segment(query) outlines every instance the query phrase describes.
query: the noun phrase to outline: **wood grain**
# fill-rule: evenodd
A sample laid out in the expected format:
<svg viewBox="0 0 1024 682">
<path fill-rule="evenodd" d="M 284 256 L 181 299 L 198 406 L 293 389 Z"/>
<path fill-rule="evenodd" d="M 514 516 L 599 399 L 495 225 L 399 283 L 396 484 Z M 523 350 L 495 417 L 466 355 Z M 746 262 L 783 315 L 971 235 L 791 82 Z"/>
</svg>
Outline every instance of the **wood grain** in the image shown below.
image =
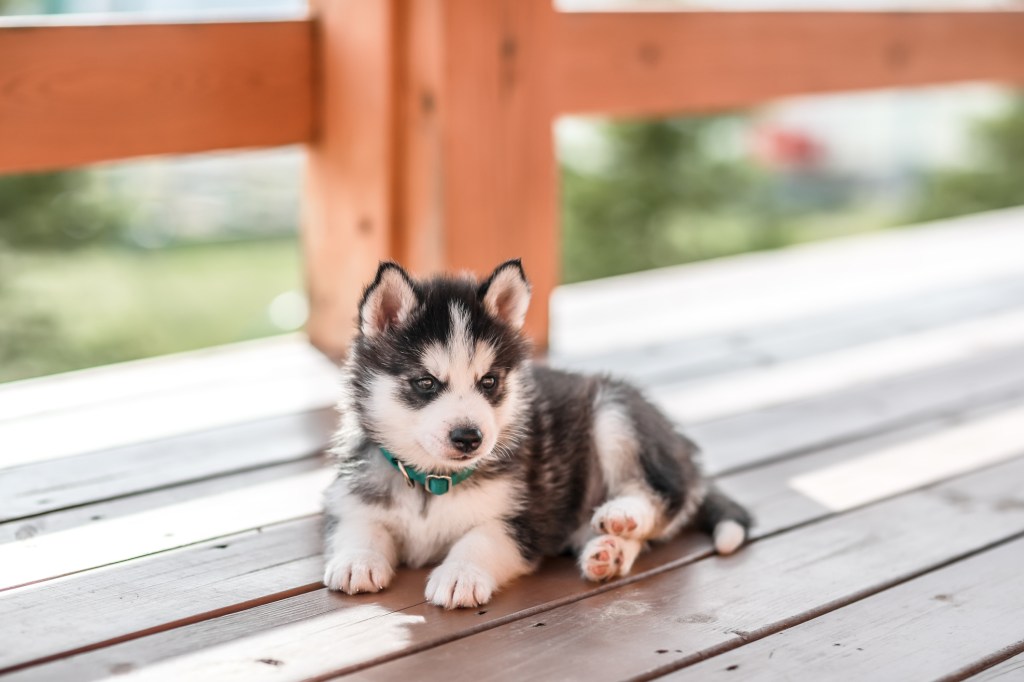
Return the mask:
<svg viewBox="0 0 1024 682">
<path fill-rule="evenodd" d="M 670 682 L 743 679 L 753 682 L 786 679 L 825 679 L 841 670 L 845 679 L 872 679 L 882 671 L 909 682 L 913 680 L 936 680 L 953 671 L 967 668 L 997 652 L 1024 644 L 1017 615 L 1024 611 L 1024 585 L 1019 578 L 1019 568 L 1024 562 L 1024 541 L 1018 539 L 884 591 L 823 616 L 659 679 Z"/>
<path fill-rule="evenodd" d="M 335 360 L 343 357 L 355 329 L 357 306 L 363 288 L 372 280 L 379 261 L 395 258 L 395 83 L 394 0 L 322 0 L 311 3 L 319 61 L 315 83 L 317 132 L 308 149 L 302 236 L 310 310 L 307 332 L 315 346 Z"/>
<path fill-rule="evenodd" d="M 548 611 L 535 619 L 516 621 L 403 658 L 359 671 L 360 679 L 394 680 L 416 675 L 420 670 L 446 670 L 457 664 L 462 677 L 479 680 L 565 678 L 600 681 L 652 676 L 743 645 L 856 601 L 1024 533 L 1024 504 L 1015 478 L 1024 475 L 1024 459 L 933 488 L 830 519 L 752 545 L 732 557 L 702 561 Z M 441 625 L 445 615 L 420 606 L 404 613 L 426 616 L 425 632 Z M 590 656 L 566 656 L 566 651 L 589 651 Z"/>
<path fill-rule="evenodd" d="M 306 142 L 313 135 L 313 53 L 311 23 L 304 21 L 269 22 L 22 27 L 0 27 L 0 172 L 47 170 L 142 155 L 197 152 L 218 149 L 273 146 Z"/>
<path fill-rule="evenodd" d="M 1024 14 L 1015 12 L 718 12 L 642 13 L 559 13 L 556 27 L 555 86 L 558 110 L 563 113 L 598 113 L 622 116 L 657 116 L 749 106 L 782 96 L 975 80 L 995 80 L 1011 84 L 1024 82 Z"/>
<path fill-rule="evenodd" d="M 406 47 L 401 78 L 400 226 L 399 258 L 419 274 L 467 270 L 483 277 L 504 260 L 520 257 L 534 289 L 526 329 L 541 349 L 547 345 L 548 298 L 559 280 L 559 243 L 556 164 L 551 125 L 552 117 L 549 84 L 550 28 L 555 15 L 550 0 L 435 0 L 405 3 L 401 27 Z"/>
<path fill-rule="evenodd" d="M 35 638 L 25 646 L 42 658 L 41 652 L 92 647 L 100 635 L 110 640 L 141 638 L 105 650 L 92 652 L 25 671 L 46 680 L 74 670 L 77 680 L 99 678 L 115 669 L 140 668 L 150 663 L 230 641 L 244 634 L 255 634 L 308 617 L 314 617 L 357 606 L 372 605 L 391 611 L 406 609 L 420 603 L 426 572 L 403 569 L 395 586 L 380 595 L 358 598 L 328 597 L 325 591 L 289 598 L 248 611 L 233 606 L 236 593 L 230 591 L 215 599 L 207 594 L 202 603 L 234 614 L 154 634 L 146 632 L 162 628 L 157 606 L 187 588 L 191 575 L 201 572 L 206 580 L 231 582 L 230 573 L 221 578 L 221 567 L 204 563 L 218 561 L 216 553 L 199 554 L 199 546 L 149 562 L 133 562 L 102 572 L 81 575 L 72 581 L 43 586 L 40 594 L 50 602 L 66 604 L 64 613 L 71 622 L 86 618 L 87 613 L 102 609 L 108 616 L 100 627 L 74 628 L 40 639 L 34 629 L 24 634 Z M 900 432 L 881 436 L 720 479 L 723 487 L 748 503 L 760 519 L 754 536 L 767 537 L 830 515 L 828 510 L 790 489 L 787 482 L 793 477 L 877 449 L 925 437 L 946 427 L 946 420 L 935 420 Z M 515 582 L 484 610 L 454 613 L 433 624 L 427 639 L 419 637 L 409 646 L 423 646 L 532 614 L 593 595 L 609 587 L 582 582 L 571 560 L 560 558 L 547 562 L 541 574 Z M 638 580 L 709 556 L 707 539 L 690 532 L 672 543 L 661 545 L 639 559 L 632 580 Z M 264 540 L 247 543 L 255 558 L 248 565 L 255 575 L 271 569 L 263 562 L 281 563 L 303 559 L 286 545 L 272 552 L 269 546 L 279 542 L 276 535 L 264 533 Z M 152 570 L 170 578 L 124 603 L 111 604 L 107 586 L 137 581 Z M 314 546 L 318 529 L 313 525 L 292 525 L 293 532 Z M 961 415 L 960 419 L 980 419 L 999 406 Z M 15 606 L 32 603 L 33 597 L 13 595 Z M 189 571 L 177 569 L 182 553 L 189 557 Z M 218 541 L 231 546 L 247 534 Z M 171 614 L 188 614 L 186 603 Z M 341 611 L 335 616 L 340 624 L 349 617 Z M 125 620 L 121 610 L 130 609 L 133 614 Z M 374 658 L 367 649 L 361 662 Z M 5 601 L 0 596 L 0 616 Z M 133 634 L 126 627 L 141 628 Z M 325 627 L 334 621 L 321 621 Z"/>
</svg>

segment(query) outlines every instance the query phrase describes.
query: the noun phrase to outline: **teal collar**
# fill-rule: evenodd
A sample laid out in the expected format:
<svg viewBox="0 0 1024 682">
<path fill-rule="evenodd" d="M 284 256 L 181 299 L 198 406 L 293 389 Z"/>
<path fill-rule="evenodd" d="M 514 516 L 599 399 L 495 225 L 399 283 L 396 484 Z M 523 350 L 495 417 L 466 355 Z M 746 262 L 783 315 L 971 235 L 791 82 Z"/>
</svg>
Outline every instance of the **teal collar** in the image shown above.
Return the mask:
<svg viewBox="0 0 1024 682">
<path fill-rule="evenodd" d="M 435 495 L 442 495 L 448 492 L 456 485 L 466 480 L 476 470 L 471 467 L 450 475 L 425 474 L 408 465 L 404 464 L 385 448 L 380 446 L 380 450 L 387 461 L 404 476 L 410 487 L 415 487 L 415 483 L 420 483 L 425 490 Z"/>
</svg>

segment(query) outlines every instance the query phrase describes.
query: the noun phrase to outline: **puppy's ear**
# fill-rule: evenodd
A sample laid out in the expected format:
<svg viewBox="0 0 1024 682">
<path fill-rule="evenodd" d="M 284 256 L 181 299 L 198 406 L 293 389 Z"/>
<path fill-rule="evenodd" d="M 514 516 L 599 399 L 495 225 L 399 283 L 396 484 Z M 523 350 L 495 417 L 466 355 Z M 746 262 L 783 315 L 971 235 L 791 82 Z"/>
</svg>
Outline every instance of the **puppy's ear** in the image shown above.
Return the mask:
<svg viewBox="0 0 1024 682">
<path fill-rule="evenodd" d="M 374 280 L 364 291 L 359 308 L 359 323 L 362 334 L 372 338 L 390 328 L 401 326 L 409 317 L 419 303 L 419 299 L 410 277 L 402 267 L 391 261 L 381 263 Z"/>
<path fill-rule="evenodd" d="M 516 329 L 520 329 L 523 324 L 530 299 L 530 286 L 526 279 L 520 258 L 501 263 L 494 271 L 480 286 L 478 294 L 486 310 L 490 315 Z"/>
</svg>

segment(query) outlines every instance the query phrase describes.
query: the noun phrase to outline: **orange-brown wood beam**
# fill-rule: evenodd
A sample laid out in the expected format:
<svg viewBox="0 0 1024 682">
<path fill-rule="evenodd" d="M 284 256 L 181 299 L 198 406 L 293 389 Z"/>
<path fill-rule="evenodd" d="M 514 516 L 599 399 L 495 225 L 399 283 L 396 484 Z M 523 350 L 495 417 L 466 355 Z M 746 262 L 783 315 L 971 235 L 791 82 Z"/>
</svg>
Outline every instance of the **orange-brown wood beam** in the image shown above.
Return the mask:
<svg viewBox="0 0 1024 682">
<path fill-rule="evenodd" d="M 747 106 L 782 96 L 833 91 L 909 86 L 980 79 L 1024 83 L 1024 12 L 916 12 L 904 13 L 848 12 L 742 12 L 622 13 L 559 13 L 555 30 L 556 58 L 553 65 L 558 110 L 562 113 L 597 113 L 625 116 L 655 116 Z"/>
<path fill-rule="evenodd" d="M 526 329 L 540 348 L 547 344 L 548 298 L 559 280 L 560 229 L 558 223 L 557 170 L 552 128 L 554 113 L 551 84 L 553 26 L 556 16 L 551 0 L 405 0 L 402 22 L 403 68 L 399 79 L 402 109 L 400 118 L 399 257 L 417 273 L 466 270 L 484 276 L 505 259 L 520 257 L 534 288 Z"/>
<path fill-rule="evenodd" d="M 310 310 L 307 332 L 315 346 L 332 358 L 341 359 L 355 330 L 357 304 L 363 287 L 372 279 L 379 261 L 395 257 L 397 152 L 396 57 L 398 46 L 395 40 L 396 9 L 394 0 L 315 0 L 310 4 L 314 13 L 319 64 L 316 83 L 319 129 L 309 146 L 302 232 Z"/>
<path fill-rule="evenodd" d="M 547 342 L 548 297 L 559 279 L 559 242 L 556 163 L 551 125 L 554 114 L 550 99 L 551 32 L 555 12 L 549 0 L 322 0 L 313 3 L 322 62 L 320 133 L 311 147 L 305 231 L 311 314 L 307 328 L 315 345 L 333 357 L 342 355 L 353 332 L 357 298 L 381 258 L 394 258 L 418 275 L 466 270 L 484 276 L 505 259 L 521 257 L 535 289 L 526 329 L 542 348 Z"/>
<path fill-rule="evenodd" d="M 312 27 L 309 21 L 279 21 L 271 22 L 13 27 L 0 26 L 0 173 L 53 169 L 142 155 L 195 152 L 216 149 L 273 146 L 308 141 L 313 131 L 313 60 Z"/>
</svg>

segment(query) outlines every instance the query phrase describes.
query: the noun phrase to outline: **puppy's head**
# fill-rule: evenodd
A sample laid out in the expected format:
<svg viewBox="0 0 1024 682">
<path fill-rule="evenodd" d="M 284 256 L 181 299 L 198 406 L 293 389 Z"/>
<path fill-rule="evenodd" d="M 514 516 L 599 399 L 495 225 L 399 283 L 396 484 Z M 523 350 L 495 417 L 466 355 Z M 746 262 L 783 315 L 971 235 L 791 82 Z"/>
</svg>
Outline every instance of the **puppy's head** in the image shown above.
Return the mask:
<svg viewBox="0 0 1024 682">
<path fill-rule="evenodd" d="M 517 438 L 525 389 L 523 372 L 530 348 L 521 331 L 531 292 L 519 260 L 502 263 L 482 282 L 468 276 L 415 280 L 396 263 L 382 263 L 373 282 L 365 290 L 359 308 L 359 328 L 348 363 L 354 402 L 363 429 L 377 442 L 406 463 L 424 471 L 450 472 L 463 469 L 484 459 L 510 453 Z"/>
</svg>

